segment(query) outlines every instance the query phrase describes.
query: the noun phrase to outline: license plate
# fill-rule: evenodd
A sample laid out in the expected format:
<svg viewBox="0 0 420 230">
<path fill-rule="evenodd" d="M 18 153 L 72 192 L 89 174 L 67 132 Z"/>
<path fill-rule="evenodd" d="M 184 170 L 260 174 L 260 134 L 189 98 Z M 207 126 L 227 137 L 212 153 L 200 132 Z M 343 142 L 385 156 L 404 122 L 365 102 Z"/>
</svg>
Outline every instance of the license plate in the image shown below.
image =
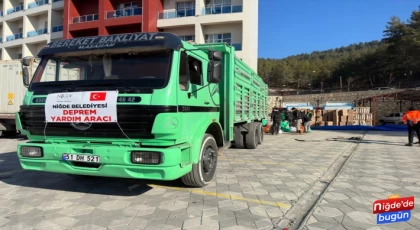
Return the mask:
<svg viewBox="0 0 420 230">
<path fill-rule="evenodd" d="M 73 154 L 63 154 L 62 156 L 62 160 L 69 161 L 87 162 L 99 163 L 100 162 L 100 158 L 99 156 L 91 155 Z"/>
</svg>

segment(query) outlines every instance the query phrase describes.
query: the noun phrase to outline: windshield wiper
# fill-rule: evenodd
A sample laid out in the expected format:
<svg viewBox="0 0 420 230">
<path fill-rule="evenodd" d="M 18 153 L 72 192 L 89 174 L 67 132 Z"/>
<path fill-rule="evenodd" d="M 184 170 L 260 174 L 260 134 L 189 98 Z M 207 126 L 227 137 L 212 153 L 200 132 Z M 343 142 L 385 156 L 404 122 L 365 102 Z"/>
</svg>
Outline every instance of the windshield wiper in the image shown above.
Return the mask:
<svg viewBox="0 0 420 230">
<path fill-rule="evenodd" d="M 37 85 L 38 83 L 40 87 L 47 86 L 70 86 L 75 84 L 76 83 L 68 82 L 59 82 L 55 81 L 53 82 L 36 82 Z"/>
</svg>

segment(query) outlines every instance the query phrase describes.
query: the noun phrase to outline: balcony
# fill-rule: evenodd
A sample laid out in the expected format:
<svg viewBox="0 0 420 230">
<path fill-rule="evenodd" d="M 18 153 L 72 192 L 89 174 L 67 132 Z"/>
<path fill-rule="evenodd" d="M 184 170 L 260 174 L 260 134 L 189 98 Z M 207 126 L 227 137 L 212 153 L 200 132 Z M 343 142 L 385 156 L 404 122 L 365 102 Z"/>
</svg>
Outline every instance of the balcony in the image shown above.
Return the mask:
<svg viewBox="0 0 420 230">
<path fill-rule="evenodd" d="M 202 13 L 202 15 L 208 15 L 225 14 L 236 13 L 240 13 L 244 10 L 242 10 L 243 6 L 241 5 L 230 5 L 228 6 L 215 6 L 203 8 Z"/>
<path fill-rule="evenodd" d="M 97 21 L 98 19 L 98 14 L 92 14 L 90 15 L 86 15 L 77 17 L 73 17 L 72 20 L 72 24 L 84 23 L 85 22 Z"/>
<path fill-rule="evenodd" d="M 112 11 L 110 11 L 106 12 L 106 19 L 115 18 L 126 17 L 140 15 L 142 14 L 142 8 L 141 8 L 135 7 L 137 8 L 129 8 Z"/>
<path fill-rule="evenodd" d="M 242 49 L 242 43 L 237 43 L 235 44 L 231 44 L 235 49 L 237 51 L 241 51 Z"/>
<path fill-rule="evenodd" d="M 48 33 L 48 29 L 46 28 L 42 28 L 44 29 L 34 30 L 36 31 L 31 31 L 27 33 L 27 37 L 31 37 L 38 36 L 43 34 L 47 34 Z"/>
<path fill-rule="evenodd" d="M 52 30 L 52 33 L 56 32 L 60 32 L 63 31 L 63 25 L 56 25 L 58 26 L 53 26 L 51 32 Z"/>
<path fill-rule="evenodd" d="M 9 36 L 6 37 L 6 41 L 10 41 L 18 39 L 22 39 L 23 37 L 23 33 L 20 33 L 16 34 Z"/>
<path fill-rule="evenodd" d="M 41 1 L 36 1 L 28 4 L 28 9 L 34 8 L 37 7 L 48 4 L 49 2 L 49 0 L 39 0 Z"/>
<path fill-rule="evenodd" d="M 25 8 L 24 7 L 23 5 L 18 5 L 20 6 L 17 6 L 13 8 L 11 8 L 7 10 L 7 14 L 10 14 L 21 11 Z"/>
<path fill-rule="evenodd" d="M 188 17 L 195 16 L 195 9 L 193 8 L 194 9 L 176 10 L 166 11 L 162 13 L 159 13 L 159 19 L 170 19 L 175 18 Z"/>
</svg>

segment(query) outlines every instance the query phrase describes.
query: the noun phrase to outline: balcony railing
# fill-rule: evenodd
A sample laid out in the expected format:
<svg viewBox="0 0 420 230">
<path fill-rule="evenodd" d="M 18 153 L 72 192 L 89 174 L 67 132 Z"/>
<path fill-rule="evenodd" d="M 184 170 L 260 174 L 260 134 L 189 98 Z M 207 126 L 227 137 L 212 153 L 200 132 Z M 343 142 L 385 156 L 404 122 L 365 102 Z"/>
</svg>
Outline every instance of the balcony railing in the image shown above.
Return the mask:
<svg viewBox="0 0 420 230">
<path fill-rule="evenodd" d="M 19 39 L 23 38 L 23 33 L 19 33 L 17 34 L 11 35 L 6 37 L 6 41 L 13 41 L 11 40 Z"/>
<path fill-rule="evenodd" d="M 63 31 L 63 25 L 56 25 L 58 26 L 53 26 L 52 28 L 52 32 L 59 32 Z"/>
<path fill-rule="evenodd" d="M 18 5 L 20 6 L 17 6 L 13 8 L 11 8 L 7 10 L 7 14 L 9 14 L 21 11 L 25 8 L 24 7 L 23 5 Z"/>
<path fill-rule="evenodd" d="M 29 9 L 37 7 L 48 4 L 49 2 L 49 0 L 38 0 L 40 1 L 36 1 L 28 4 L 28 9 Z"/>
<path fill-rule="evenodd" d="M 238 13 L 242 12 L 243 5 L 232 5 L 230 6 L 217 6 L 207 7 L 203 9 L 202 14 L 203 15 L 208 15 L 221 14 Z"/>
<path fill-rule="evenodd" d="M 188 17 L 195 16 L 195 9 L 187 9 L 185 10 L 178 10 L 166 11 L 162 13 L 159 13 L 159 19 L 168 19 L 184 17 Z"/>
<path fill-rule="evenodd" d="M 48 33 L 48 29 L 46 28 L 42 28 L 44 29 L 40 29 L 33 31 L 27 32 L 27 37 L 31 37 L 38 36 L 43 34 L 47 34 Z"/>
<path fill-rule="evenodd" d="M 231 45 L 235 48 L 236 51 L 241 51 L 242 49 L 242 43 L 236 43 L 234 44 Z"/>
<path fill-rule="evenodd" d="M 86 15 L 77 17 L 73 17 L 72 20 L 72 22 L 73 24 L 80 23 L 88 22 L 93 21 L 97 21 L 98 19 L 98 14 L 92 14 L 90 15 Z"/>
<path fill-rule="evenodd" d="M 106 12 L 106 17 L 107 19 L 112 18 L 126 17 L 140 15 L 142 14 L 142 8 L 137 7 L 135 8 L 129 8 L 112 11 L 110 11 Z"/>
</svg>

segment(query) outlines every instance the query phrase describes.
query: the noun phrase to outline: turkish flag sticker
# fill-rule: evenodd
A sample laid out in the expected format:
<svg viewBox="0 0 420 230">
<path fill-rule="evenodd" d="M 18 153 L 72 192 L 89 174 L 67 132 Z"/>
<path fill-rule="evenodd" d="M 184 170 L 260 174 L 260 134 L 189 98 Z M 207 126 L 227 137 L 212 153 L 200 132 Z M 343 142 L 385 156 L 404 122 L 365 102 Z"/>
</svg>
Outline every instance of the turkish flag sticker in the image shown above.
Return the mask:
<svg viewBox="0 0 420 230">
<path fill-rule="evenodd" d="M 90 95 L 90 101 L 105 101 L 106 99 L 106 92 L 92 92 Z"/>
</svg>

